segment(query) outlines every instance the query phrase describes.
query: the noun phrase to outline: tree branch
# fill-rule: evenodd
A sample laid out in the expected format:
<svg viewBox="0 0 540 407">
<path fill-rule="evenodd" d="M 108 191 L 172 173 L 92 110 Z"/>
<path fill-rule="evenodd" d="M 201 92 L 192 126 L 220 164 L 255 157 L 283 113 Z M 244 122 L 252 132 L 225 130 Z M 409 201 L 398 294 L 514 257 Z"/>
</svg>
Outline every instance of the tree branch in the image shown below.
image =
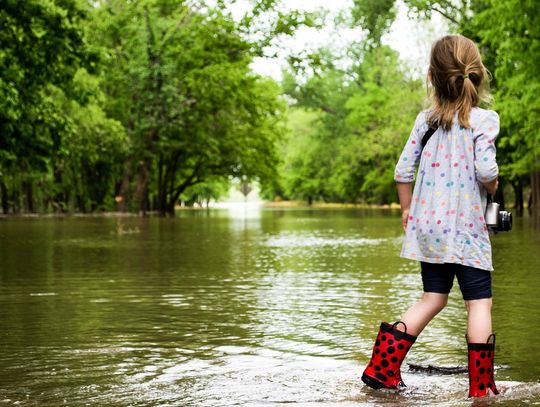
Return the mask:
<svg viewBox="0 0 540 407">
<path fill-rule="evenodd" d="M 338 113 L 327 105 L 321 105 L 320 108 L 325 112 L 330 114 L 335 115 Z"/>
<path fill-rule="evenodd" d="M 158 53 L 160 56 L 162 52 L 168 44 L 172 39 L 176 33 L 187 19 L 190 15 L 189 11 L 186 10 L 180 18 L 178 22 L 174 28 L 170 30 L 164 32 L 162 36 L 162 42 Z"/>
<path fill-rule="evenodd" d="M 172 198 L 171 203 L 175 203 L 178 199 L 181 193 L 186 189 L 191 186 L 201 182 L 204 180 L 200 179 L 196 179 L 196 174 L 195 172 L 192 174 L 177 187 L 176 186 L 175 191 Z"/>
<path fill-rule="evenodd" d="M 438 13 L 450 21 L 457 25 L 459 25 L 459 21 L 449 15 L 445 12 L 441 10 L 436 7 L 432 6 L 431 9 L 431 10 L 436 12 Z"/>
</svg>

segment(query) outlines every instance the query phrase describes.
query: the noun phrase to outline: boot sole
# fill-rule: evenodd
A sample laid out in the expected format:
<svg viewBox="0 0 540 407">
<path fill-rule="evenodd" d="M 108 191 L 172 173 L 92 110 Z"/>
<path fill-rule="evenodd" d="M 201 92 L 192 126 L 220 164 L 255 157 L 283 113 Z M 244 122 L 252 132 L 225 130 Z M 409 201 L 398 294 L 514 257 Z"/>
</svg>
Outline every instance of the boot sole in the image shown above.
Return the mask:
<svg viewBox="0 0 540 407">
<path fill-rule="evenodd" d="M 372 377 L 365 374 L 363 374 L 361 380 L 368 386 L 376 390 L 383 388 L 386 389 L 392 389 L 381 382 L 377 380 Z"/>
</svg>

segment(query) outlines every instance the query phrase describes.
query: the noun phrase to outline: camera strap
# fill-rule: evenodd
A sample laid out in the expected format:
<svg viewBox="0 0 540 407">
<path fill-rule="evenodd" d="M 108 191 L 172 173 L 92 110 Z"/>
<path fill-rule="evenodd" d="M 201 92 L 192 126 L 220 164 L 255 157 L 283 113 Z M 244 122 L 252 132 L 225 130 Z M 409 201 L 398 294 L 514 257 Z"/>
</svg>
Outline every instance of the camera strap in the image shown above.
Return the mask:
<svg viewBox="0 0 540 407">
<path fill-rule="evenodd" d="M 437 127 L 429 127 L 427 131 L 425 133 L 421 142 L 422 150 L 431 137 L 436 131 L 439 128 Z"/>
</svg>

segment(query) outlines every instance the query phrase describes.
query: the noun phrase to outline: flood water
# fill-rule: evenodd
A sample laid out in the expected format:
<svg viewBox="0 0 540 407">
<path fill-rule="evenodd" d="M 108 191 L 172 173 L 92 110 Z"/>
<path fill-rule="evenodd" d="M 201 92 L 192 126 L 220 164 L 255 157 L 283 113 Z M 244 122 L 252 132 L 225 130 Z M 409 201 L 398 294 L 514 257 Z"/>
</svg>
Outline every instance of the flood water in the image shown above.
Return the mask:
<svg viewBox="0 0 540 407">
<path fill-rule="evenodd" d="M 407 389 L 399 394 L 370 390 L 359 381 L 370 354 L 380 321 L 395 321 L 422 292 L 418 263 L 399 258 L 401 234 L 399 212 L 390 210 L 328 209 L 261 210 L 252 207 L 238 210 L 181 211 L 176 219 L 83 217 L 0 219 L 0 405 L 45 406 L 230 406 L 257 406 L 470 405 L 467 373 L 444 376 L 408 372 L 407 363 L 453 366 L 466 365 L 465 311 L 456 282 L 447 308 L 428 326 L 409 353 L 402 370 Z M 516 219 L 513 232 L 492 236 L 494 259 L 494 326 L 497 336 L 495 361 L 497 383 L 502 394 L 478 405 L 540 405 L 540 232 L 525 219 Z"/>
</svg>

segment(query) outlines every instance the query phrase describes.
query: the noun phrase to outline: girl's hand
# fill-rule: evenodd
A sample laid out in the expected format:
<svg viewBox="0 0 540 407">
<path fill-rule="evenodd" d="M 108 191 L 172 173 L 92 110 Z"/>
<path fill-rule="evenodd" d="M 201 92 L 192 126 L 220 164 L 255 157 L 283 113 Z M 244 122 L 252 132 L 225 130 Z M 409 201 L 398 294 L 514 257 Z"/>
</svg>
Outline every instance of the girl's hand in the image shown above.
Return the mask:
<svg viewBox="0 0 540 407">
<path fill-rule="evenodd" d="M 482 183 L 483 187 L 485 188 L 487 192 L 493 196 L 494 196 L 498 188 L 499 182 L 498 183 L 498 178 L 497 178 L 492 181 L 484 183 Z"/>
<path fill-rule="evenodd" d="M 398 181 L 397 185 L 398 195 L 400 203 L 402 210 L 402 226 L 405 232 L 407 226 L 409 211 L 411 205 L 412 197 L 412 183 L 399 183 Z"/>
<path fill-rule="evenodd" d="M 498 180 L 497 178 L 494 185 L 492 185 L 492 189 L 489 191 L 488 192 L 493 196 L 495 195 L 498 188 L 499 183 Z"/>
<path fill-rule="evenodd" d="M 409 209 L 404 209 L 402 212 L 402 226 L 404 231 L 406 232 L 408 220 L 409 214 Z"/>
</svg>

